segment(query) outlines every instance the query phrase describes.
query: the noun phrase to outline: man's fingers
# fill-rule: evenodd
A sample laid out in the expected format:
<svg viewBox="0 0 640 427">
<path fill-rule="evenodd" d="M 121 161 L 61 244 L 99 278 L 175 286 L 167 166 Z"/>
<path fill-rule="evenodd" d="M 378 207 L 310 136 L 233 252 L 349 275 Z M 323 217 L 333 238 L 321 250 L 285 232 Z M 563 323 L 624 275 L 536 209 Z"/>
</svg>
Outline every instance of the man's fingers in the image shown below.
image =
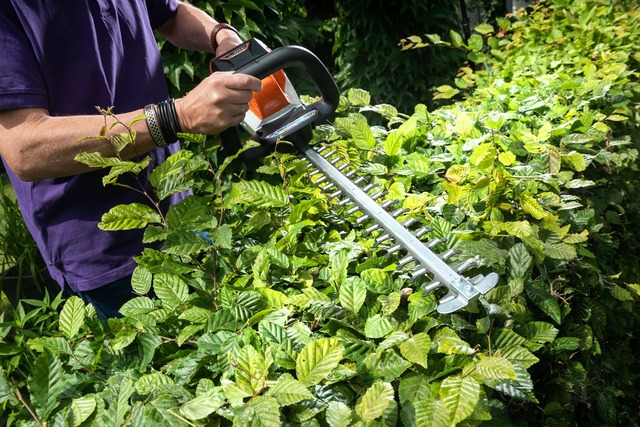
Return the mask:
<svg viewBox="0 0 640 427">
<path fill-rule="evenodd" d="M 233 74 L 228 76 L 225 80 L 225 86 L 230 89 L 235 90 L 248 90 L 254 92 L 260 92 L 262 89 L 262 84 L 261 80 L 253 76 L 245 74 Z"/>
</svg>

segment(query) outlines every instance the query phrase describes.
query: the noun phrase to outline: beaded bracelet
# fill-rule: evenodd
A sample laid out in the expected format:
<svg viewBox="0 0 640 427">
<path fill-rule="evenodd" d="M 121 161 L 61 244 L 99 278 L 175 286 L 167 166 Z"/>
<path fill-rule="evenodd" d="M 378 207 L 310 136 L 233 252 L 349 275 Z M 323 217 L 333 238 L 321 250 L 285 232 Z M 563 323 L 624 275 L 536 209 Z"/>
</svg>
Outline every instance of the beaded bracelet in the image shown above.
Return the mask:
<svg viewBox="0 0 640 427">
<path fill-rule="evenodd" d="M 217 23 L 213 28 L 210 34 L 210 43 L 213 49 L 214 53 L 216 52 L 218 45 L 217 40 L 217 36 L 218 32 L 224 29 L 228 29 L 235 32 L 238 36 L 240 36 L 238 31 L 232 26 L 228 24 L 224 23 Z"/>
<path fill-rule="evenodd" d="M 150 132 L 152 138 L 155 144 L 159 147 L 163 148 L 167 147 L 167 143 L 164 138 L 162 131 L 159 124 L 155 109 L 153 104 L 149 104 L 144 107 L 144 114 L 147 116 L 145 120 L 148 128 Z"/>
</svg>

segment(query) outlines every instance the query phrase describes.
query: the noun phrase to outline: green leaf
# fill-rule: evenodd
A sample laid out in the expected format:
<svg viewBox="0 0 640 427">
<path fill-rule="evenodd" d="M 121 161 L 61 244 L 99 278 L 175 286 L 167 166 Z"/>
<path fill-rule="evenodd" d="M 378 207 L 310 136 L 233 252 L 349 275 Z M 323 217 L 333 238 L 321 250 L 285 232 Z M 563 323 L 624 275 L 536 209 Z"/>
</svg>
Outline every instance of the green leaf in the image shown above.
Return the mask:
<svg viewBox="0 0 640 427">
<path fill-rule="evenodd" d="M 366 284 L 361 279 L 354 277 L 349 277 L 340 288 L 339 297 L 340 304 L 346 309 L 353 313 L 357 313 L 364 303 L 367 295 L 367 291 Z"/>
<path fill-rule="evenodd" d="M 344 348 L 336 338 L 321 338 L 310 342 L 301 350 L 296 359 L 296 376 L 305 386 L 309 387 L 319 383 L 333 371 L 338 365 L 341 359 Z"/>
<path fill-rule="evenodd" d="M 270 362 L 252 346 L 248 345 L 242 348 L 237 355 L 236 362 L 235 377 L 238 388 L 252 395 L 255 394 L 264 387 L 269 369 Z"/>
<path fill-rule="evenodd" d="M 479 401 L 480 395 L 480 385 L 477 380 L 471 377 L 463 377 L 455 376 L 453 377 L 447 377 L 442 383 L 440 389 L 440 399 L 445 407 L 451 415 L 453 424 L 456 424 L 466 419 L 474 410 Z"/>
<path fill-rule="evenodd" d="M 355 406 L 355 411 L 362 421 L 371 421 L 381 416 L 394 398 L 394 390 L 391 384 L 387 382 L 376 382 L 366 390 L 363 396 L 359 399 Z"/>
<path fill-rule="evenodd" d="M 240 426 L 261 427 L 281 427 L 280 412 L 280 408 L 277 401 L 274 398 L 266 396 L 257 396 L 241 407 L 234 410 L 234 425 Z"/>
<path fill-rule="evenodd" d="M 503 357 L 514 363 L 521 364 L 524 368 L 528 368 L 540 360 L 528 350 L 525 348 L 517 346 L 511 346 L 507 347 L 500 348 L 495 352 L 495 356 Z"/>
<path fill-rule="evenodd" d="M 225 402 L 225 398 L 221 388 L 217 387 L 198 395 L 194 398 L 183 404 L 180 408 L 180 413 L 189 420 L 198 420 L 206 417 L 218 410 Z"/>
<path fill-rule="evenodd" d="M 140 353 L 140 370 L 144 370 L 153 360 L 155 353 L 156 349 L 162 344 L 162 339 L 157 333 L 151 332 L 138 332 L 138 338 Z"/>
<path fill-rule="evenodd" d="M 398 323 L 396 319 L 390 316 L 384 316 L 381 314 L 376 314 L 366 320 L 364 329 L 365 335 L 369 338 L 382 338 L 397 329 Z"/>
<path fill-rule="evenodd" d="M 559 330 L 549 323 L 545 322 L 533 321 L 535 322 L 529 322 L 523 326 L 523 330 L 521 334 L 523 336 L 528 340 L 534 343 L 539 344 L 544 344 L 548 342 L 551 342 L 555 339 L 559 332 Z"/>
<path fill-rule="evenodd" d="M 505 222 L 503 225 L 505 231 L 514 236 L 521 238 L 525 238 L 533 234 L 533 230 L 529 221 L 515 221 L 511 222 Z"/>
<path fill-rule="evenodd" d="M 527 250 L 526 246 L 522 243 L 518 243 L 509 248 L 509 262 L 508 260 L 509 276 L 510 279 L 523 278 L 528 278 L 533 264 L 533 258 Z"/>
<path fill-rule="evenodd" d="M 152 273 L 148 270 L 142 266 L 138 265 L 133 272 L 131 282 L 133 290 L 138 294 L 143 295 L 147 294 L 150 290 L 152 285 Z"/>
<path fill-rule="evenodd" d="M 375 147 L 376 141 L 372 131 L 367 121 L 366 117 L 359 113 L 349 114 L 348 118 L 340 117 L 336 118 L 335 123 L 336 128 L 341 131 L 350 135 L 357 147 L 363 150 L 369 150 Z"/>
<path fill-rule="evenodd" d="M 29 340 L 28 344 L 30 348 L 38 352 L 42 352 L 46 349 L 56 355 L 65 354 L 69 355 L 73 353 L 71 346 L 67 338 L 58 336 L 56 337 L 40 337 Z"/>
<path fill-rule="evenodd" d="M 338 401 L 332 400 L 327 406 L 325 413 L 325 417 L 327 424 L 331 427 L 349 427 L 353 425 L 353 412 L 348 406 L 343 403 Z"/>
<path fill-rule="evenodd" d="M 268 390 L 267 395 L 275 398 L 281 406 L 291 405 L 305 400 L 314 399 L 314 395 L 299 381 L 292 378 L 282 378 Z"/>
<path fill-rule="evenodd" d="M 471 376 L 479 381 L 483 382 L 489 380 L 501 380 L 516 379 L 516 374 L 513 364 L 506 357 L 492 356 L 488 356 L 479 359 L 477 362 L 467 365 L 462 373 Z"/>
<path fill-rule="evenodd" d="M 4 405 L 8 401 L 14 398 L 14 391 L 8 380 L 7 381 L 4 368 L 0 365 L 0 405 Z M 0 320 L 4 320 L 1 316 Z"/>
<path fill-rule="evenodd" d="M 483 24 L 478 25 L 473 29 L 480 34 L 485 35 L 495 32 L 494 28 L 492 25 L 485 23 L 481 23 Z"/>
<path fill-rule="evenodd" d="M 27 381 L 31 402 L 40 419 L 47 419 L 50 414 L 62 403 L 59 397 L 66 389 L 68 385 L 67 380 L 67 376 L 63 368 L 62 362 L 58 357 L 45 350 L 36 360 L 31 371 L 31 374 Z"/>
<path fill-rule="evenodd" d="M 574 170 L 580 172 L 586 170 L 586 163 L 584 155 L 574 151 L 572 151 L 567 154 L 563 154 L 561 157 L 561 161 L 567 164 Z"/>
<path fill-rule="evenodd" d="M 549 215 L 538 203 L 535 198 L 529 195 L 523 195 L 520 200 L 521 206 L 524 211 L 528 213 L 533 217 L 538 220 L 542 219 Z"/>
<path fill-rule="evenodd" d="M 475 52 L 477 52 L 481 51 L 484 45 L 483 37 L 478 34 L 474 34 L 469 37 L 468 41 L 468 45 L 471 50 Z"/>
<path fill-rule="evenodd" d="M 176 230 L 169 233 L 162 248 L 163 252 L 173 255 L 182 256 L 194 256 L 210 248 L 210 244 L 199 235 L 191 231 L 183 230 Z"/>
<path fill-rule="evenodd" d="M 189 294 L 188 287 L 184 281 L 178 276 L 161 273 L 154 276 L 153 289 L 162 302 L 164 307 L 171 310 L 175 309 L 178 305 L 185 304 L 189 298 Z"/>
<path fill-rule="evenodd" d="M 160 388 L 165 385 L 173 385 L 174 381 L 170 377 L 159 372 L 152 372 L 152 373 L 144 375 L 137 379 L 133 385 L 137 393 L 141 395 L 148 395 L 152 393 Z"/>
<path fill-rule="evenodd" d="M 473 355 L 476 352 L 468 343 L 459 338 L 450 336 L 443 337 L 438 346 L 438 353 L 453 354 Z"/>
<path fill-rule="evenodd" d="M 577 253 L 576 249 L 573 245 L 561 242 L 559 243 L 551 243 L 545 242 L 544 247 L 544 254 L 551 258 L 566 260 L 571 260 L 577 258 Z"/>
<path fill-rule="evenodd" d="M 89 395 L 73 399 L 71 403 L 67 418 L 67 421 L 70 426 L 76 427 L 80 425 L 91 416 L 94 411 L 96 407 L 96 400 L 93 396 Z"/>
<path fill-rule="evenodd" d="M 562 320 L 561 309 L 557 300 L 550 294 L 549 289 L 542 284 L 537 282 L 526 287 L 526 292 L 528 296 L 541 310 L 552 318 L 556 323 L 560 324 Z"/>
<path fill-rule="evenodd" d="M 116 426 L 123 425 L 127 414 L 131 407 L 129 403 L 129 399 L 134 392 L 133 381 L 125 377 L 111 377 L 109 383 L 109 390 L 112 397 L 109 408 L 104 412 L 101 422 L 102 425 L 109 425 Z"/>
<path fill-rule="evenodd" d="M 116 352 L 117 352 L 127 347 L 134 341 L 137 336 L 137 332 L 132 329 L 123 329 L 116 333 L 115 337 L 109 342 L 110 347 Z"/>
<path fill-rule="evenodd" d="M 371 98 L 370 93 L 362 89 L 350 88 L 347 92 L 346 96 L 349 101 L 353 106 L 360 107 L 368 106 L 371 102 Z"/>
<path fill-rule="evenodd" d="M 474 122 L 471 117 L 471 115 L 465 112 L 461 111 L 456 111 L 455 131 L 459 136 L 464 137 L 470 134 L 474 127 Z"/>
<path fill-rule="evenodd" d="M 425 333 L 418 333 L 401 343 L 399 347 L 403 357 L 409 361 L 420 365 L 427 369 L 427 359 L 431 346 L 431 339 L 429 335 Z"/>
<path fill-rule="evenodd" d="M 404 140 L 400 131 L 396 129 L 390 132 L 387 136 L 384 147 L 385 153 L 389 156 L 393 156 L 397 155 L 402 147 Z"/>
<path fill-rule="evenodd" d="M 464 45 L 464 41 L 461 35 L 457 32 L 451 29 L 449 33 L 451 38 L 453 46 L 458 47 L 460 47 Z"/>
<path fill-rule="evenodd" d="M 78 296 L 71 296 L 66 301 L 61 311 L 59 319 L 59 329 L 68 339 L 72 339 L 79 331 L 85 320 L 85 304 Z"/>
<path fill-rule="evenodd" d="M 127 205 L 120 205 L 116 206 L 102 216 L 100 223 L 98 225 L 101 230 L 109 231 L 141 229 L 150 224 L 162 224 L 162 219 L 158 212 L 149 206 L 139 203 L 132 203 Z"/>
<path fill-rule="evenodd" d="M 238 202 L 242 202 L 254 206 L 264 208 L 273 207 L 277 208 L 287 206 L 289 198 L 287 194 L 281 186 L 272 185 L 264 181 L 250 180 L 234 183 L 233 186 L 240 194 Z"/>
<path fill-rule="evenodd" d="M 150 182 L 156 190 L 157 195 L 159 200 L 163 200 L 170 195 L 189 190 L 193 184 L 193 182 L 184 171 L 190 169 L 189 162 L 194 153 L 187 150 L 181 150 L 170 156 L 150 173 Z"/>
<path fill-rule="evenodd" d="M 433 400 L 418 400 L 413 405 L 415 409 L 415 427 L 449 427 L 452 425 L 451 420 L 451 415 L 449 411 L 441 401 Z"/>
</svg>

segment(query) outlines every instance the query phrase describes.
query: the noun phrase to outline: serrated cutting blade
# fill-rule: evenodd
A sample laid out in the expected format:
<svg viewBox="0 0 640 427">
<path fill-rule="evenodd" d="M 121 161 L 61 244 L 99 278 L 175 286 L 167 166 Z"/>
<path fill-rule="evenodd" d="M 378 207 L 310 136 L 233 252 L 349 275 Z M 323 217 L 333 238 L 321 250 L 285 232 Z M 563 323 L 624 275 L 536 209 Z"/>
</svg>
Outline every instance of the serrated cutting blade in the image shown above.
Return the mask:
<svg viewBox="0 0 640 427">
<path fill-rule="evenodd" d="M 403 259 L 414 261 L 418 264 L 415 272 L 410 278 L 414 279 L 425 274 L 429 274 L 433 276 L 432 286 L 425 289 L 427 293 L 444 286 L 449 292 L 438 302 L 437 311 L 443 314 L 452 313 L 467 306 L 481 295 L 485 294 L 497 284 L 499 276 L 495 273 L 491 273 L 486 276 L 476 276 L 473 281 L 468 279 L 447 264 L 443 258 L 432 251 L 429 247 L 435 246 L 434 241 L 425 244 L 418 238 L 429 229 L 422 229 L 414 234 L 393 217 L 399 215 L 398 211 L 391 214 L 366 193 L 371 187 L 360 188 L 357 184 L 363 180 L 359 178 L 354 182 L 349 179 L 327 159 L 334 153 L 323 156 L 303 141 L 299 140 L 293 142 L 298 149 L 316 169 L 320 171 L 340 191 L 340 195 L 353 202 L 355 206 L 350 212 L 362 211 L 362 215 L 354 222 L 359 225 L 367 221 L 372 221 L 382 229 L 383 233 L 377 240 L 395 240 L 395 249 L 398 245 L 408 253 Z M 326 184 L 322 187 L 326 189 L 330 186 Z M 436 244 L 442 242 L 439 238 Z"/>
</svg>

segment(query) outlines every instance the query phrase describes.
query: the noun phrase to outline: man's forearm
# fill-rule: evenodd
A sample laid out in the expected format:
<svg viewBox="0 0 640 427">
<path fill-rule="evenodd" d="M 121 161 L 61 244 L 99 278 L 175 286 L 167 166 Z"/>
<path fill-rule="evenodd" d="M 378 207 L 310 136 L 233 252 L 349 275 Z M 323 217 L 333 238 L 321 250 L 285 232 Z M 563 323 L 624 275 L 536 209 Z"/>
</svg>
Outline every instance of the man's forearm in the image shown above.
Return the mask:
<svg viewBox="0 0 640 427">
<path fill-rule="evenodd" d="M 171 19 L 159 27 L 157 31 L 171 43 L 176 46 L 185 49 L 214 53 L 210 38 L 211 33 L 214 28 L 219 22 L 200 9 L 186 3 L 180 2 L 176 15 Z M 217 44 L 222 47 L 223 51 L 232 47 L 238 44 L 241 41 L 233 31 L 224 29 L 220 32 L 217 38 Z M 228 38 L 232 41 L 223 42 Z"/>
<path fill-rule="evenodd" d="M 189 50 L 203 51 L 213 53 L 213 49 L 210 42 L 209 36 L 213 28 L 218 22 L 201 10 L 193 6 L 186 3 L 180 2 L 176 15 L 157 29 L 160 34 L 173 44 L 178 47 Z"/>
<path fill-rule="evenodd" d="M 105 117 L 100 115 L 82 116 L 50 117 L 44 109 L 21 109 L 0 112 L 0 152 L 11 169 L 21 180 L 30 181 L 67 176 L 90 171 L 89 167 L 74 160 L 76 155 L 83 152 L 98 152 L 104 155 L 114 157 L 116 153 L 108 139 L 112 135 L 127 131 L 124 126 L 110 127 L 116 121 L 110 117 L 106 117 L 106 138 L 99 138 L 100 129 L 105 125 Z M 136 131 L 135 147 L 128 147 L 119 154 L 124 158 L 130 159 L 143 154 L 156 147 L 152 139 L 144 120 L 135 123 L 132 129 Z M 127 125 L 135 116 L 143 114 L 142 110 L 118 115 L 118 119 Z"/>
</svg>

